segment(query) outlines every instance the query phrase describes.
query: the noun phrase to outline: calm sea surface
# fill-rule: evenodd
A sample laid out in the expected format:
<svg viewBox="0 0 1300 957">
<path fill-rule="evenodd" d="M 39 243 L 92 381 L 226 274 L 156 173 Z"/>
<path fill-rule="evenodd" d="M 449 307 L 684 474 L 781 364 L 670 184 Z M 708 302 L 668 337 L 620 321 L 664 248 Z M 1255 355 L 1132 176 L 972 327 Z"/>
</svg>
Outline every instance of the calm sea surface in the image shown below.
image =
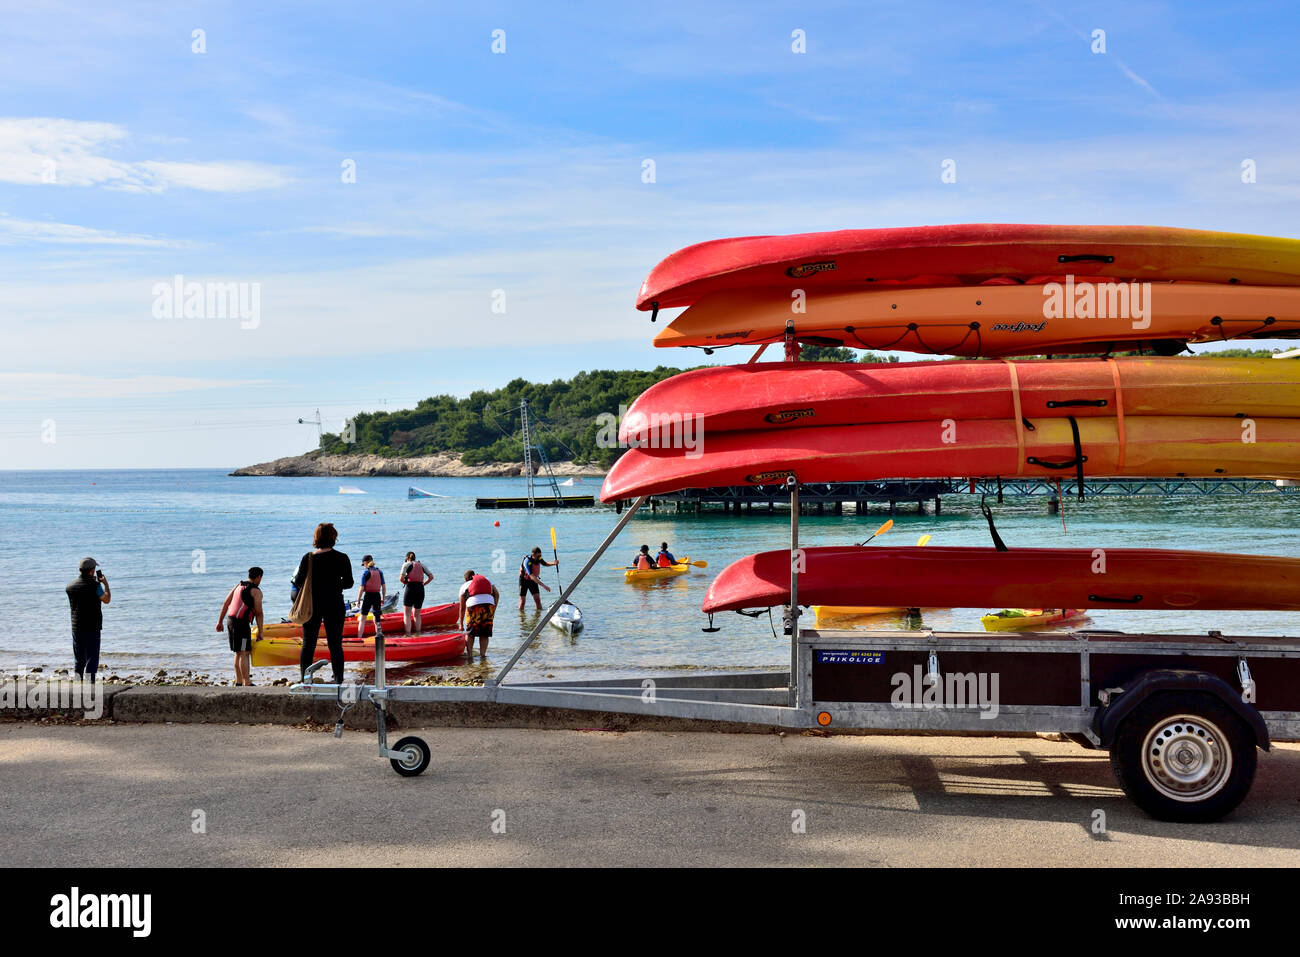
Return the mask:
<svg viewBox="0 0 1300 957">
<path fill-rule="evenodd" d="M 71 667 L 69 610 L 63 589 L 86 554 L 101 562 L 113 588 L 113 603 L 105 608 L 104 667 L 123 676 L 166 670 L 230 678 L 231 654 L 214 625 L 225 593 L 255 564 L 265 568 L 268 621 L 278 620 L 289 608 L 288 580 L 319 521 L 333 521 L 357 572 L 361 555 L 372 552 L 393 585 L 407 549 L 431 565 L 437 579 L 428 588 L 428 604 L 451 601 L 467 567 L 489 574 L 504 595 L 487 664 L 501 666 L 536 619 L 535 611 L 517 612 L 516 568 L 523 554 L 537 544 L 550 556 L 549 528 L 558 529 L 562 574 L 574 574 L 617 521 L 613 509 L 478 512 L 474 497 L 523 494 L 523 479 L 416 479 L 418 485 L 448 498 L 407 499 L 407 478 L 234 478 L 215 470 L 155 471 L 0 472 L 0 577 L 7 585 L 0 600 L 0 672 Z M 647 511 L 637 517 L 576 593 L 587 629 L 572 639 L 549 627 L 513 672 L 520 677 L 612 677 L 659 669 L 758 669 L 788 666 L 788 639 L 774 635 L 766 617 L 719 616 L 722 632 L 705 635 L 700 607 L 710 576 L 743 554 L 788 545 L 787 516 L 701 516 Z M 1300 493 L 1247 496 L 1198 496 L 1066 499 L 1065 529 L 1040 500 L 1012 499 L 994 510 L 1008 546 L 1159 547 L 1300 556 Z M 1300 635 L 1300 613 L 1106 610 L 1092 616 L 1095 627 L 1190 633 L 1216 628 L 1227 634 Z M 924 533 L 937 545 L 989 545 L 989 537 L 974 497 L 952 496 L 939 516 L 900 515 L 881 544 L 911 545 Z M 665 539 L 677 555 L 708 559 L 710 568 L 654 585 L 629 586 L 612 567 L 626 563 L 641 543 L 656 546 Z M 845 544 L 863 539 L 888 516 L 878 509 L 867 516 L 804 516 L 800 526 L 804 545 Z M 938 629 L 978 630 L 981 608 L 927 611 L 923 624 Z M 469 665 L 389 671 L 396 678 L 429 672 L 471 674 Z M 259 669 L 255 682 L 296 675 L 296 669 Z M 566 493 L 599 493 L 598 481 L 590 478 Z M 339 495 L 340 483 L 362 488 L 366 495 Z M 546 569 L 546 581 L 559 593 L 554 569 Z"/>
</svg>

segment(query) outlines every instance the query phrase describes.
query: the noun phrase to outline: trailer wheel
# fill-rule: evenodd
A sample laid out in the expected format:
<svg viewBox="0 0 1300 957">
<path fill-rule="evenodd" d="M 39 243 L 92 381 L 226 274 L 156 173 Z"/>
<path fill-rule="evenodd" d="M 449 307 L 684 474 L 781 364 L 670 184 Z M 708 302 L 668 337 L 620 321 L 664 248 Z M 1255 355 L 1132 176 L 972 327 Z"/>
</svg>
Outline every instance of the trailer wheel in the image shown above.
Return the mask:
<svg viewBox="0 0 1300 957">
<path fill-rule="evenodd" d="M 1132 801 L 1156 819 L 1180 822 L 1212 822 L 1224 817 L 1244 799 L 1252 784 L 1256 768 L 1256 745 L 1252 731 L 1217 698 L 1205 694 L 1165 693 L 1154 695 L 1121 722 L 1110 752 L 1112 767 L 1123 790 Z"/>
<path fill-rule="evenodd" d="M 431 756 L 430 748 L 424 740 L 416 736 L 408 736 L 399 740 L 393 750 L 402 752 L 402 757 L 389 759 L 393 768 L 400 776 L 417 776 L 426 770 L 430 762 Z"/>
</svg>

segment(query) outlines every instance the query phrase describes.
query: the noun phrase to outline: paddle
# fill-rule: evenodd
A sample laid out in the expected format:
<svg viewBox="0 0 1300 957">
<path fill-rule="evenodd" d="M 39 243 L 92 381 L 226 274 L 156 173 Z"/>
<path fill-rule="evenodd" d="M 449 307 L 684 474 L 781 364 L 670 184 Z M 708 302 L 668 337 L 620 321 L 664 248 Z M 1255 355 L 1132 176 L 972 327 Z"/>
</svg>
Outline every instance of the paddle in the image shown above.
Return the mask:
<svg viewBox="0 0 1300 957">
<path fill-rule="evenodd" d="M 888 532 L 892 528 L 894 523 L 893 519 L 889 519 L 883 524 L 866 540 L 857 544 L 860 546 L 864 546 L 876 537 Z"/>
<path fill-rule="evenodd" d="M 931 539 L 931 535 L 927 534 L 920 537 L 917 542 L 917 547 L 921 547 L 926 545 Z"/>
<path fill-rule="evenodd" d="M 680 566 L 684 564 L 700 568 L 707 568 L 709 563 L 705 560 L 697 560 L 695 561 L 684 561 L 676 563 Z M 618 567 L 610 567 L 610 570 L 622 570 L 620 571 L 636 570 L 634 566 L 620 566 Z M 655 567 L 650 570 L 656 570 Z"/>
<path fill-rule="evenodd" d="M 555 527 L 550 527 L 550 533 L 553 549 L 553 556 L 555 563 L 557 577 L 562 593 L 564 588 L 558 567 L 557 538 Z"/>
</svg>

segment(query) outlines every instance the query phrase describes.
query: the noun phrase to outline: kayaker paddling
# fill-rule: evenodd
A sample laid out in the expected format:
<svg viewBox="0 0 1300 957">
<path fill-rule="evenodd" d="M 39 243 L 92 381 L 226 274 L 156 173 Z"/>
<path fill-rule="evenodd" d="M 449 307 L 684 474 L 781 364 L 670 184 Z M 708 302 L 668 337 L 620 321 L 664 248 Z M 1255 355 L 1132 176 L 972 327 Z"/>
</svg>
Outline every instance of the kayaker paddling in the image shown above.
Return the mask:
<svg viewBox="0 0 1300 957">
<path fill-rule="evenodd" d="M 673 566 L 678 563 L 673 555 L 669 550 L 667 542 L 662 542 L 656 558 L 656 563 L 657 567 L 664 568 Z"/>
<path fill-rule="evenodd" d="M 539 586 L 549 592 L 551 590 L 539 578 L 542 567 L 551 567 L 558 565 L 558 561 L 554 562 L 546 562 L 543 557 L 541 547 L 535 547 L 530 554 L 523 556 L 519 571 L 519 611 L 523 611 L 526 597 L 529 593 L 533 596 L 537 610 L 541 610 Z"/>
<path fill-rule="evenodd" d="M 474 639 L 479 639 L 480 655 L 485 657 L 489 640 L 492 635 L 494 616 L 500 598 L 498 588 L 483 575 L 477 574 L 471 569 L 465 572 L 464 581 L 459 593 L 459 605 L 458 630 L 466 631 L 465 655 L 472 658 Z"/>
<path fill-rule="evenodd" d="M 260 586 L 264 571 L 255 565 L 248 570 L 248 577 L 234 586 L 223 602 L 216 626 L 216 632 L 226 631 L 230 648 L 234 655 L 235 686 L 252 686 L 251 673 L 252 625 L 256 623 L 258 640 L 261 640 L 264 621 L 262 598 Z"/>
<path fill-rule="evenodd" d="M 404 585 L 403 604 L 403 618 L 405 635 L 420 634 L 422 625 L 421 612 L 425 595 L 425 585 L 433 581 L 434 577 L 418 559 L 413 551 L 408 551 L 398 580 Z"/>
<path fill-rule="evenodd" d="M 649 554 L 649 546 L 643 544 L 630 566 L 633 570 L 647 571 L 656 567 Z"/>
</svg>

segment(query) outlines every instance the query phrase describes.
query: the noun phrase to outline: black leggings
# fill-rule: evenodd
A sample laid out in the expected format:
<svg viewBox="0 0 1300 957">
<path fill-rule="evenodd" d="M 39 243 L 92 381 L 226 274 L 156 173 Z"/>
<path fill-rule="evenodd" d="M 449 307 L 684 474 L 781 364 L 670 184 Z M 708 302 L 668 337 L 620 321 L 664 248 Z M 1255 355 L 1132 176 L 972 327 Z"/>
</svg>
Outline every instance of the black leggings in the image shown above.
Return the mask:
<svg viewBox="0 0 1300 957">
<path fill-rule="evenodd" d="M 321 623 L 323 623 L 333 672 L 334 683 L 341 684 L 344 679 L 344 659 L 342 643 L 342 634 L 345 617 L 344 606 L 341 599 L 337 605 L 322 610 L 317 608 L 311 619 L 304 624 L 300 666 L 303 672 L 313 663 Z"/>
</svg>

